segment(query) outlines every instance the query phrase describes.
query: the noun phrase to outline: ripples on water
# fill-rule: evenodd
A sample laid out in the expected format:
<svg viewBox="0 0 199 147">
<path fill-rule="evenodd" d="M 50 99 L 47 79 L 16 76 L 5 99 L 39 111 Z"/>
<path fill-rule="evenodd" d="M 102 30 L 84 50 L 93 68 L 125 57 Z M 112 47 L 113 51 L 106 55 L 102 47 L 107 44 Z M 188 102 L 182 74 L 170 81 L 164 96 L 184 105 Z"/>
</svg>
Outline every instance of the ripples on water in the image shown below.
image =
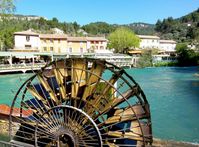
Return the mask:
<svg viewBox="0 0 199 147">
<path fill-rule="evenodd" d="M 133 69 L 128 69 L 126 70 L 129 74 L 133 76 L 136 81 L 138 82 L 144 91 L 147 97 L 151 107 L 153 130 L 154 137 L 159 137 L 157 138 L 176 140 L 190 142 L 199 142 L 199 81 L 199 77 L 194 76 L 195 73 L 199 72 L 197 67 L 181 68 L 173 68 L 165 67 L 163 68 L 155 68 Z M 21 83 L 20 77 L 23 81 L 28 78 L 31 74 L 17 74 L 13 75 L 0 75 L 0 103 L 10 104 L 14 94 L 11 93 L 11 89 L 16 91 Z"/>
<path fill-rule="evenodd" d="M 13 99 L 16 92 L 25 80 L 33 74 L 11 74 L 9 75 L 0 75 L 0 104 L 6 104 L 10 105 L 12 101 L 12 99 Z"/>
<path fill-rule="evenodd" d="M 153 128 L 153 132 L 155 137 L 159 137 L 164 139 L 168 139 L 184 141 L 193 142 L 199 142 L 199 81 L 199 77 L 194 76 L 195 73 L 199 71 L 197 67 L 190 67 L 188 68 L 156 68 L 134 69 L 130 69 L 126 71 L 130 74 L 133 75 L 134 79 L 140 84 L 146 95 L 148 99 L 151 106 L 152 118 Z"/>
</svg>

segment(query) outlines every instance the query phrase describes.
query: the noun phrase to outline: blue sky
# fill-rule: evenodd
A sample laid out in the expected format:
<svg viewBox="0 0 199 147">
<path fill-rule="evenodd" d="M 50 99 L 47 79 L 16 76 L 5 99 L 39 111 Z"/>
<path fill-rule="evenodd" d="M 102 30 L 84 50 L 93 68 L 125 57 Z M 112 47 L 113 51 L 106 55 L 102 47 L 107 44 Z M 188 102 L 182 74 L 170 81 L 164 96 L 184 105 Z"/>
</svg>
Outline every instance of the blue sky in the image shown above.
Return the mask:
<svg viewBox="0 0 199 147">
<path fill-rule="evenodd" d="M 155 23 L 159 19 L 168 18 L 166 17 L 172 16 L 173 18 L 177 18 L 187 14 L 199 8 L 199 0 L 15 0 L 16 8 L 16 14 L 35 15 L 42 16 L 51 19 L 54 17 L 58 18 L 59 21 L 73 22 L 75 21 L 82 25 L 92 22 L 100 21 L 104 21 L 111 24 L 117 23 L 118 24 L 126 24 L 134 22 L 138 22 Z"/>
</svg>

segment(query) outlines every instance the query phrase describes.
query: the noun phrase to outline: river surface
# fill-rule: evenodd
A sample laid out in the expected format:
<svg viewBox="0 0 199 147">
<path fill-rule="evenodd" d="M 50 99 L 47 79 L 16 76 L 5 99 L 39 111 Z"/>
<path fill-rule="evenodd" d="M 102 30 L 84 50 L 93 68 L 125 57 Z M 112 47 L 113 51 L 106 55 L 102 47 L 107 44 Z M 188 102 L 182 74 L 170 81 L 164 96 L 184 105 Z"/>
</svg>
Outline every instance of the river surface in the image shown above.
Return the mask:
<svg viewBox="0 0 199 147">
<path fill-rule="evenodd" d="M 164 139 L 182 141 L 195 143 L 199 143 L 199 77 L 194 76 L 195 73 L 199 72 L 199 67 L 165 67 L 163 68 L 155 68 L 133 69 L 126 69 L 127 72 L 134 77 L 134 79 L 138 82 L 145 93 L 147 97 L 150 104 L 152 116 L 153 129 L 153 133 L 154 137 Z M 11 93 L 16 91 L 19 87 L 31 74 L 14 74 L 12 75 L 0 75 L 0 104 L 10 104 L 14 96 L 15 95 Z"/>
</svg>

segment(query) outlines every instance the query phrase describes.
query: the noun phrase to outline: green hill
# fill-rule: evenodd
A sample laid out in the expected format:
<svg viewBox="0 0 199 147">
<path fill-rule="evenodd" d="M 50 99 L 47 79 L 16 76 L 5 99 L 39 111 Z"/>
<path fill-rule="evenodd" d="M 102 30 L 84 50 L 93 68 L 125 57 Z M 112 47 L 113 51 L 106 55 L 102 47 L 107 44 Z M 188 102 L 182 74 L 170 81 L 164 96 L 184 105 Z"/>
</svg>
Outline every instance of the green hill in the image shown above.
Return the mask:
<svg viewBox="0 0 199 147">
<path fill-rule="evenodd" d="M 168 19 L 163 19 L 162 21 L 158 20 L 155 26 L 155 29 L 161 37 L 161 38 L 166 39 L 173 39 L 179 42 L 187 42 L 193 44 L 198 44 L 199 42 L 199 9 L 191 13 L 177 19 L 173 19 L 172 17 L 166 18 Z"/>
<path fill-rule="evenodd" d="M 117 24 L 109 24 L 105 22 L 93 22 L 95 23 L 90 23 L 86 25 L 82 26 L 82 29 L 89 33 L 89 34 L 96 35 L 102 34 L 107 35 L 115 30 L 116 28 L 121 27 L 127 27 L 129 28 L 137 34 L 142 35 L 151 35 L 155 34 L 155 29 L 154 31 L 155 25 L 151 24 L 143 23 L 142 22 L 136 23 L 125 24 L 121 25 Z"/>
<path fill-rule="evenodd" d="M 50 28 L 58 28 L 62 30 L 67 34 L 74 36 L 79 36 L 84 35 L 78 32 L 79 29 L 86 31 L 90 36 L 97 35 L 102 36 L 107 36 L 117 28 L 120 27 L 128 27 L 137 34 L 142 35 L 157 35 L 164 39 L 172 39 L 178 42 L 187 42 L 190 44 L 199 45 L 199 9 L 178 19 L 174 19 L 171 17 L 162 20 L 158 20 L 155 25 L 140 22 L 120 25 L 118 24 L 111 24 L 104 22 L 96 22 L 90 23 L 86 25 L 81 26 L 76 22 L 61 22 L 56 18 L 51 19 L 53 20 L 48 20 L 42 17 L 29 15 L 28 16 L 20 15 L 12 15 L 4 16 L 0 15 L 0 50 L 6 50 L 13 47 L 14 40 L 13 35 L 14 32 L 19 31 L 27 30 L 31 28 L 32 29 L 39 31 L 39 33 L 52 33 Z"/>
</svg>

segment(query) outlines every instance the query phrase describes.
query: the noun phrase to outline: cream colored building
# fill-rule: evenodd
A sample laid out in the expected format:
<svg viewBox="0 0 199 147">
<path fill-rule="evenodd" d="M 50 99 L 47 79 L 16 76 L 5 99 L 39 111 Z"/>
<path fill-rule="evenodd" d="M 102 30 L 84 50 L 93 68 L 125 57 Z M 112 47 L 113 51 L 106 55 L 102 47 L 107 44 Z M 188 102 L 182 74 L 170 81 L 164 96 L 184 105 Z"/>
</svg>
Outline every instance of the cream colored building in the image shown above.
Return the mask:
<svg viewBox="0 0 199 147">
<path fill-rule="evenodd" d="M 83 53 L 87 52 L 87 41 L 86 37 L 69 37 L 67 38 L 68 42 L 67 51 L 70 53 Z"/>
<path fill-rule="evenodd" d="M 155 49 L 153 48 L 157 49 L 167 52 L 173 52 L 175 51 L 176 43 L 174 40 L 159 40 L 161 39 L 157 36 L 143 35 L 137 35 L 140 39 L 141 40 L 139 48 L 142 49 Z"/>
<path fill-rule="evenodd" d="M 95 50 L 103 50 L 107 48 L 107 44 L 108 40 L 103 37 L 70 37 L 65 34 L 40 34 L 36 33 L 31 30 L 20 32 L 15 32 L 14 34 L 15 46 L 13 50 L 14 51 L 34 52 L 44 52 L 63 53 L 82 53 L 91 52 Z"/>
<path fill-rule="evenodd" d="M 140 39 L 141 40 L 140 44 L 140 48 L 143 49 L 148 49 L 159 48 L 159 42 L 160 38 L 157 36 L 142 35 L 137 35 Z"/>
<path fill-rule="evenodd" d="M 174 52 L 175 50 L 176 45 L 176 41 L 172 40 L 160 40 L 159 43 L 160 43 L 159 48 L 162 50 L 169 52 Z"/>
<path fill-rule="evenodd" d="M 60 35 L 56 34 L 40 34 L 40 52 L 47 52 L 62 53 L 66 53 L 67 51 L 67 46 L 68 44 L 67 39 L 67 35 L 61 34 L 63 35 L 58 34 Z"/>
<path fill-rule="evenodd" d="M 92 50 L 105 50 L 107 46 L 107 42 L 109 42 L 103 37 L 87 37 L 87 48 L 88 48 Z"/>
<path fill-rule="evenodd" d="M 14 51 L 29 52 L 38 52 L 40 49 L 40 41 L 39 34 L 31 31 L 32 30 L 26 30 L 28 31 L 19 32 L 15 32 L 14 35 L 14 40 L 15 46 L 13 50 Z"/>
</svg>

